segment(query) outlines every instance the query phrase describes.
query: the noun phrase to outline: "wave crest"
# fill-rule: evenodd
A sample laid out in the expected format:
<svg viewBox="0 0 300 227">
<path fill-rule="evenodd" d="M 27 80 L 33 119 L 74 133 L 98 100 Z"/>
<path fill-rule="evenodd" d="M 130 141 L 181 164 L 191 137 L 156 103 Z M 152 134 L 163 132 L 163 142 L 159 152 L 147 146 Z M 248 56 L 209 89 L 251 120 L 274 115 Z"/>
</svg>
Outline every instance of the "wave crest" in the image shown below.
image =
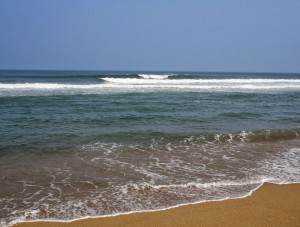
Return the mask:
<svg viewBox="0 0 300 227">
<path fill-rule="evenodd" d="M 157 79 L 161 80 L 164 79 L 168 79 L 170 75 L 165 75 L 149 74 L 138 74 L 140 78 L 147 79 Z"/>
</svg>

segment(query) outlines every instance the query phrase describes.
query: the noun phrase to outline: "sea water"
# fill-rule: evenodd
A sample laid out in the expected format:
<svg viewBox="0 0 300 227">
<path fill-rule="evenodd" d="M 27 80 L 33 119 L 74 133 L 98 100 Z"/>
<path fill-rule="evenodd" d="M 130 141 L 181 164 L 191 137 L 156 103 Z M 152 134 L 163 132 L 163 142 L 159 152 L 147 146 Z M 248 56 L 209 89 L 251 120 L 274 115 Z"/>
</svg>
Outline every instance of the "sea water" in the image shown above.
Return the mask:
<svg viewBox="0 0 300 227">
<path fill-rule="evenodd" d="M 178 205 L 246 196 L 265 182 L 281 184 L 300 182 L 300 74 L 226 73 L 130 72 L 38 71 L 0 71 L 0 224 L 5 225 L 18 221 L 41 220 L 59 220 L 64 221 L 93 216 L 101 216 L 140 211 L 164 209 Z"/>
</svg>

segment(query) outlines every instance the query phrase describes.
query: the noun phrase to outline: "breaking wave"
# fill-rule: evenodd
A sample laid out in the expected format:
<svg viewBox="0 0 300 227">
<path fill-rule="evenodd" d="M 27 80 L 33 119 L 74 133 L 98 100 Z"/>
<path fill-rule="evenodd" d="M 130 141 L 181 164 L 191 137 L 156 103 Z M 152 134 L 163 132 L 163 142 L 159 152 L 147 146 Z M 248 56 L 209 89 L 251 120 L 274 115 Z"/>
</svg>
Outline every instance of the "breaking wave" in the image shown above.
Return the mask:
<svg viewBox="0 0 300 227">
<path fill-rule="evenodd" d="M 39 95 L 46 95 L 48 91 L 51 94 L 60 93 L 73 94 L 90 93 L 95 94 L 117 92 L 138 92 L 171 91 L 181 91 L 204 92 L 251 92 L 294 91 L 300 91 L 300 80 L 294 79 L 167 79 L 168 75 L 143 75 L 142 78 L 123 78 L 107 77 L 101 78 L 100 83 L 84 84 L 60 83 L 0 83 L 0 96 L 27 95 Z"/>
<path fill-rule="evenodd" d="M 163 75 L 149 74 L 139 74 L 139 77 L 145 79 L 161 79 L 159 80 L 164 79 L 168 79 L 170 75 Z"/>
</svg>

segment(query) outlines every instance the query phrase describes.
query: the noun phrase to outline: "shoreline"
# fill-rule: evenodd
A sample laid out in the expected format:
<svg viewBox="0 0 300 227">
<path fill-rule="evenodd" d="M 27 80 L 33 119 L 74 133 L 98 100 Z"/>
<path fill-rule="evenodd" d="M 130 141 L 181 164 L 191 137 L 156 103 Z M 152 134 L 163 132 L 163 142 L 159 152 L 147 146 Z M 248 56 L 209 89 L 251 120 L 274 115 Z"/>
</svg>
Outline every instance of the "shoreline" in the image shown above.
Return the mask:
<svg viewBox="0 0 300 227">
<path fill-rule="evenodd" d="M 78 219 L 71 221 L 53 221 L 49 220 L 43 221 L 21 222 L 12 225 L 15 227 L 64 227 L 73 226 L 77 227 L 86 226 L 143 226 L 145 227 L 150 226 L 249 226 L 253 225 L 264 226 L 300 226 L 300 183 L 284 184 L 263 183 L 261 186 L 254 190 L 244 197 L 240 198 L 225 199 L 218 201 L 214 201 L 200 202 L 192 204 L 185 204 L 160 210 L 131 212 L 127 214 L 121 214 L 99 217 L 89 217 Z"/>
</svg>

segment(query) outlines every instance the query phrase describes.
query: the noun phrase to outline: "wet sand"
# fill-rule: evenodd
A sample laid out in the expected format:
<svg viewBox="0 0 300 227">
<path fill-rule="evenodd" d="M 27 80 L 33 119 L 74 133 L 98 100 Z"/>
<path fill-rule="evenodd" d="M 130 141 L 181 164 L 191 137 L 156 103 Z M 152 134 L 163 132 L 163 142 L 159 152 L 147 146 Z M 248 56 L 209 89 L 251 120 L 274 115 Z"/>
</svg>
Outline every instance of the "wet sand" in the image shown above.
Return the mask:
<svg viewBox="0 0 300 227">
<path fill-rule="evenodd" d="M 192 205 L 187 205 L 162 211 L 150 212 L 145 212 L 102 218 L 91 218 L 67 223 L 51 222 L 30 222 L 17 224 L 14 227 L 79 227 L 89 226 L 94 227 L 98 226 L 103 227 L 151 227 L 196 226 L 256 226 L 300 226 L 300 184 L 280 185 L 266 183 L 250 196 L 242 199 L 233 199 L 217 202 L 209 202 Z"/>
</svg>

